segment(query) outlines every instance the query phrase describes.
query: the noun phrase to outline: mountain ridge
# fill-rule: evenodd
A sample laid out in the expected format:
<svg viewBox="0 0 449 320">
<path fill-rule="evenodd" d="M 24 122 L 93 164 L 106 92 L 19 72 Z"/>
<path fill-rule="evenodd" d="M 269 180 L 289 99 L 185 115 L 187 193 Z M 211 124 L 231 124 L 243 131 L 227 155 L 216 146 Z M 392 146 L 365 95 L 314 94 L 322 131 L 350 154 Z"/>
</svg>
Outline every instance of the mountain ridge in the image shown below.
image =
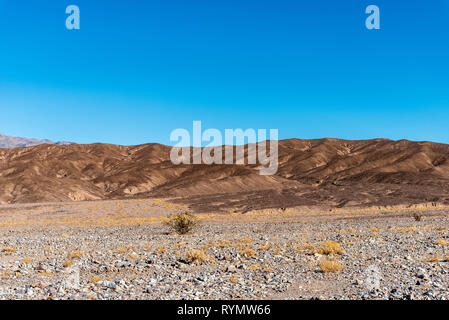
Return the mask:
<svg viewBox="0 0 449 320">
<path fill-rule="evenodd" d="M 43 144 L 47 144 L 64 145 L 73 144 L 72 142 L 60 141 L 56 142 L 46 139 L 25 138 L 19 137 L 9 136 L 1 134 L 0 135 L 0 148 L 5 148 L 9 149 L 14 148 L 29 147 L 38 145 Z"/>
<path fill-rule="evenodd" d="M 24 203 L 74 201 L 127 198 L 162 197 L 189 204 L 199 211 L 235 209 L 245 211 L 250 209 L 301 206 L 339 207 L 346 206 L 371 206 L 422 203 L 432 201 L 440 203 L 449 203 L 449 145 L 440 143 L 382 139 L 360 140 L 346 140 L 325 138 L 312 140 L 292 139 L 279 141 L 279 170 L 274 176 L 259 176 L 258 165 L 174 165 L 170 160 L 171 147 L 154 143 L 132 146 L 124 146 L 100 143 L 87 145 L 54 145 L 44 144 L 26 148 L 0 149 L 0 203 Z"/>
</svg>

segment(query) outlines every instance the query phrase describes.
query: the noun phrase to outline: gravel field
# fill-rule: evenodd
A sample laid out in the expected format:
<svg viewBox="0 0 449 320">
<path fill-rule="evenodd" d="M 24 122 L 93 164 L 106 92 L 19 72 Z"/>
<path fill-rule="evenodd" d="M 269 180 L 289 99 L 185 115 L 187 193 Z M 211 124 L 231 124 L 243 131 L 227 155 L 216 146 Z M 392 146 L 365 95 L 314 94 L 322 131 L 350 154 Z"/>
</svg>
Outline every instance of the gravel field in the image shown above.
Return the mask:
<svg viewBox="0 0 449 320">
<path fill-rule="evenodd" d="M 3 224 L 0 229 L 0 299 L 404 299 L 449 299 L 449 216 L 444 209 L 431 216 L 427 211 L 421 221 L 415 221 L 408 212 L 387 217 L 371 214 L 346 215 L 332 219 L 306 219 L 300 215 L 283 219 L 244 217 L 203 217 L 193 233 L 186 235 L 171 234 L 165 225 L 157 221 L 137 220 L 133 223 L 101 225 L 100 221 L 88 224 L 76 223 L 47 226 L 32 223 L 39 215 L 31 215 L 29 226 L 12 227 L 5 223 L 6 208 L 2 214 Z M 170 208 L 156 208 L 159 213 Z M 129 204 L 118 204 L 126 210 Z"/>
</svg>

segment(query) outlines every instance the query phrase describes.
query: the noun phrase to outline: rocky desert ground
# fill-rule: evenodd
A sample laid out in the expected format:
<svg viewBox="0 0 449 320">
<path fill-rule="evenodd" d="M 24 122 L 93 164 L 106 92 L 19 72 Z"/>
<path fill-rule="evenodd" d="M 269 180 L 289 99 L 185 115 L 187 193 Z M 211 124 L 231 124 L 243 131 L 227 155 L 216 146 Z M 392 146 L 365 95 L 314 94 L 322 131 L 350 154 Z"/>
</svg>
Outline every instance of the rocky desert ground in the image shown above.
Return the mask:
<svg viewBox="0 0 449 320">
<path fill-rule="evenodd" d="M 173 234 L 164 223 L 168 215 L 184 210 L 184 205 L 161 199 L 135 199 L 58 203 L 1 205 L 0 210 L 0 299 L 275 299 L 427 299 L 437 300 L 449 298 L 449 207 L 432 203 L 412 206 L 319 209 L 300 207 L 239 212 L 197 214 L 198 227 L 188 235 Z"/>
</svg>

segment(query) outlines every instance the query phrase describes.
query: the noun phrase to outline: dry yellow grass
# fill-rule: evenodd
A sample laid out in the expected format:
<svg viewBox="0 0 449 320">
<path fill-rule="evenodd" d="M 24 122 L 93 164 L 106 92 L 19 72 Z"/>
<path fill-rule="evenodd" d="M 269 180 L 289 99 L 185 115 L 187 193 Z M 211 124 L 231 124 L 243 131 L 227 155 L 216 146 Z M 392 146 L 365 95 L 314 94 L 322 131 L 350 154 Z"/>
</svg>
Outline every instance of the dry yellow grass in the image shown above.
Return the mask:
<svg viewBox="0 0 449 320">
<path fill-rule="evenodd" d="M 165 255 L 167 251 L 168 250 L 164 247 L 162 246 L 157 249 L 157 254 L 161 255 Z"/>
<path fill-rule="evenodd" d="M 239 283 L 239 279 L 240 280 L 237 276 L 233 275 L 229 278 L 229 280 L 231 283 L 235 284 Z"/>
<path fill-rule="evenodd" d="M 231 241 L 229 240 L 223 240 L 225 241 L 221 241 L 217 243 L 217 248 L 227 248 L 232 246 Z"/>
<path fill-rule="evenodd" d="M 114 253 L 117 254 L 124 254 L 134 249 L 134 247 L 132 246 L 126 246 L 128 247 L 121 248 L 114 250 Z"/>
<path fill-rule="evenodd" d="M 69 267 L 73 265 L 73 260 L 69 259 L 67 260 L 63 263 L 63 265 L 65 268 Z"/>
<path fill-rule="evenodd" d="M 20 261 L 25 264 L 30 264 L 31 263 L 31 259 L 29 258 L 24 258 Z"/>
<path fill-rule="evenodd" d="M 256 254 L 256 251 L 254 249 L 248 248 L 241 248 L 239 251 L 239 253 L 243 256 L 247 256 L 245 257 L 250 258 Z"/>
<path fill-rule="evenodd" d="M 188 263 L 192 263 L 196 265 L 200 265 L 203 263 L 208 263 L 213 261 L 213 258 L 209 256 L 203 251 L 194 249 L 187 252 L 185 256 L 186 256 L 186 260 Z"/>
<path fill-rule="evenodd" d="M 340 233 L 344 234 L 351 233 L 356 233 L 355 229 L 354 229 L 351 227 L 349 227 L 349 228 L 345 230 L 345 229 L 340 230 Z"/>
<path fill-rule="evenodd" d="M 393 228 L 394 231 L 405 232 L 411 233 L 413 232 L 417 232 L 418 230 L 418 228 L 416 227 L 410 226 L 412 227 L 399 227 Z"/>
<path fill-rule="evenodd" d="M 324 273 L 336 273 L 341 271 L 342 267 L 342 266 L 339 262 L 332 260 L 322 260 L 319 264 L 320 270 Z"/>
<path fill-rule="evenodd" d="M 129 254 L 127 258 L 131 260 L 135 260 L 139 259 L 139 255 L 135 254 L 136 253 L 132 253 L 130 254 Z"/>
<path fill-rule="evenodd" d="M 344 249 L 340 246 L 340 243 L 333 241 L 327 241 L 323 243 L 322 243 L 320 247 L 318 248 L 316 253 L 322 254 L 325 255 L 336 254 L 340 255 L 344 253 Z"/>
<path fill-rule="evenodd" d="M 275 271 L 270 267 L 264 267 L 263 271 L 267 273 L 272 273 Z"/>
<path fill-rule="evenodd" d="M 436 241 L 436 244 L 442 246 L 444 246 L 449 245 L 449 241 L 448 241 L 444 239 L 440 239 Z"/>
<path fill-rule="evenodd" d="M 253 265 L 249 267 L 248 270 L 252 270 L 253 271 L 258 270 L 261 268 L 257 265 Z"/>
<path fill-rule="evenodd" d="M 69 255 L 70 259 L 78 259 L 82 257 L 83 253 L 81 251 L 77 250 L 78 251 L 71 252 Z"/>
<path fill-rule="evenodd" d="M 306 243 L 299 247 L 297 250 L 299 252 L 307 251 L 307 254 L 311 255 L 316 254 L 327 255 L 331 255 L 336 254 L 340 255 L 344 254 L 344 250 L 341 246 L 340 243 L 333 241 L 324 241 L 318 248 L 315 246 L 311 244 Z"/>
<path fill-rule="evenodd" d="M 8 253 L 9 254 L 17 252 L 17 249 L 8 247 L 4 248 L 3 247 L 1 251 L 4 253 Z"/>
<path fill-rule="evenodd" d="M 273 245 L 267 242 L 265 244 L 260 246 L 259 249 L 260 250 L 265 251 L 270 250 L 273 246 Z"/>
<path fill-rule="evenodd" d="M 238 242 L 245 243 L 243 244 L 248 244 L 254 242 L 254 240 L 246 237 L 241 239 L 235 240 Z"/>
</svg>

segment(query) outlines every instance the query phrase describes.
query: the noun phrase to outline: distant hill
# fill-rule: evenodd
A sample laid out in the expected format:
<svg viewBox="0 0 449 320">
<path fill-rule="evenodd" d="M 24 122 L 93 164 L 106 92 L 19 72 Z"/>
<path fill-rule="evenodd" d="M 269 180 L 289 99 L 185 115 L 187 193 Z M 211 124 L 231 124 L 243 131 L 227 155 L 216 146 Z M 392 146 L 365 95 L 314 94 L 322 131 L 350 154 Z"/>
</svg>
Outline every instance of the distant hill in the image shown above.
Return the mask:
<svg viewBox="0 0 449 320">
<path fill-rule="evenodd" d="M 45 139 L 40 140 L 42 139 L 25 138 L 8 136 L 0 134 L 0 148 L 12 148 L 27 147 L 45 144 L 68 145 L 73 143 L 70 142 L 61 141 L 59 142 L 55 142 Z"/>
<path fill-rule="evenodd" d="M 303 140 L 294 139 L 279 141 L 279 170 L 274 176 L 260 176 L 258 165 L 174 165 L 170 160 L 170 147 L 158 144 L 148 144 L 136 146 L 125 146 L 105 144 L 77 145 L 73 144 L 64 146 L 42 145 L 26 148 L 0 149 L 0 203 L 21 203 L 145 197 L 174 198 L 192 205 L 198 212 L 227 211 L 233 209 L 243 211 L 262 208 L 282 208 L 296 206 L 342 207 L 361 206 L 377 206 L 425 203 L 440 203 L 449 204 L 449 145 L 429 142 L 397 141 L 382 139 L 356 141 L 333 139 Z"/>
</svg>

